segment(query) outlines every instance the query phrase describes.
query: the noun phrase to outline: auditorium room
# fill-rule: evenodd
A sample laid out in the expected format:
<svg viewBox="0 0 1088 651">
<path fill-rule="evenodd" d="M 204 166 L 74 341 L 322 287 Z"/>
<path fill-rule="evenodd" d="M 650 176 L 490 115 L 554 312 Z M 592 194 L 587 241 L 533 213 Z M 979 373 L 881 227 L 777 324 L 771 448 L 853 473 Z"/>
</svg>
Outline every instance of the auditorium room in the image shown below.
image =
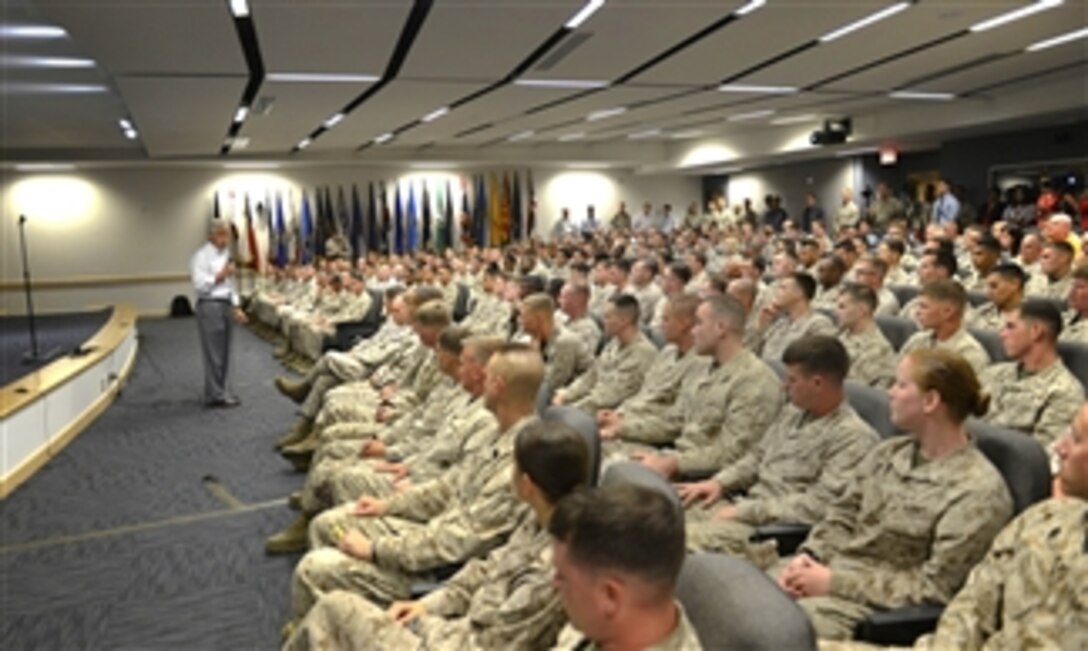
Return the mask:
<svg viewBox="0 0 1088 651">
<path fill-rule="evenodd" d="M 284 649 L 288 651 L 1085 651 L 1088 636 L 1088 0 L 0 0 L 0 648 L 13 651 Z"/>
</svg>

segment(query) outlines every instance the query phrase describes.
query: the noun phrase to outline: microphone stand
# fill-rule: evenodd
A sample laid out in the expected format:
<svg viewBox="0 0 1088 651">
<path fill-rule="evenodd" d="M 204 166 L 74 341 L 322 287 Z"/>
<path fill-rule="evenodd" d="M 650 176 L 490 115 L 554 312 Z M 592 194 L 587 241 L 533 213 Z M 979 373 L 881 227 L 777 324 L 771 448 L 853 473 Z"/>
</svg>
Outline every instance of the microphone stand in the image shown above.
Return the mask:
<svg viewBox="0 0 1088 651">
<path fill-rule="evenodd" d="M 39 349 L 37 335 L 35 315 L 33 307 L 30 270 L 28 256 L 28 249 L 25 231 L 26 216 L 21 214 L 18 221 L 20 236 L 20 241 L 24 286 L 28 319 L 30 341 L 31 347 L 29 351 L 22 356 L 22 364 L 33 364 L 45 362 L 60 355 L 60 348 L 52 349 L 42 353 Z"/>
</svg>

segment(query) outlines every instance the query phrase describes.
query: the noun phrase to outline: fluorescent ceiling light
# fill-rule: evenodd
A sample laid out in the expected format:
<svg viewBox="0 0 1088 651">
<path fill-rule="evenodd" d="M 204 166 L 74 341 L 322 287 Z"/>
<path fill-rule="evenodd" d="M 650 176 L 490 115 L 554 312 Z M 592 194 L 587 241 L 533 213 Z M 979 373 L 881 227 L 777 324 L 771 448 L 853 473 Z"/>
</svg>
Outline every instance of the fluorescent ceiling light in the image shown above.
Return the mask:
<svg viewBox="0 0 1088 651">
<path fill-rule="evenodd" d="M 345 116 L 343 113 L 336 113 L 327 119 L 323 124 L 326 129 L 330 129 L 343 120 Z"/>
<path fill-rule="evenodd" d="M 741 121 L 752 120 L 770 116 L 776 113 L 774 110 L 761 110 L 752 112 L 733 115 L 728 118 L 728 121 Z"/>
<path fill-rule="evenodd" d="M 644 139 L 653 137 L 657 136 L 661 134 L 661 130 L 656 128 L 637 132 L 635 132 L 628 134 L 627 138 L 633 140 Z"/>
<path fill-rule="evenodd" d="M 830 42 L 892 16 L 911 7 L 912 2 L 901 2 L 874 13 L 822 36 L 818 39 L 822 43 Z"/>
<path fill-rule="evenodd" d="M 508 138 L 509 141 L 514 142 L 525 140 L 530 138 L 534 136 L 534 131 L 528 130 L 513 135 Z"/>
<path fill-rule="evenodd" d="M 7 67 L 55 68 L 91 68 L 95 66 L 95 61 L 82 58 L 60 57 L 16 56 L 2 56 L 0 59 L 0 65 Z"/>
<path fill-rule="evenodd" d="M 518 86 L 546 88 L 569 89 L 590 89 L 603 88 L 609 86 L 609 82 L 604 80 L 544 79 L 518 79 L 513 83 Z"/>
<path fill-rule="evenodd" d="M 1039 0 L 1032 4 L 973 25 L 969 29 L 973 32 L 980 32 L 995 28 L 1024 18 L 1039 12 L 1051 9 L 1063 4 L 1063 0 Z"/>
<path fill-rule="evenodd" d="M 126 138 L 130 140 L 134 140 L 137 138 L 138 134 L 136 130 L 130 128 L 123 131 Z"/>
<path fill-rule="evenodd" d="M 688 130 L 686 131 L 679 131 L 671 134 L 671 138 L 676 139 L 686 139 L 695 138 L 699 137 L 703 135 L 703 131 L 699 130 Z"/>
<path fill-rule="evenodd" d="M 380 77 L 373 75 L 329 73 L 270 73 L 265 76 L 267 81 L 281 82 L 320 83 L 370 83 L 378 81 Z"/>
<path fill-rule="evenodd" d="M 0 94 L 48 94 L 55 93 L 88 94 L 108 92 L 108 88 L 99 84 L 66 84 L 23 82 L 8 82 L 0 81 Z"/>
<path fill-rule="evenodd" d="M 312 144 L 312 138 L 305 138 L 296 145 L 297 149 L 301 150 L 305 149 Z"/>
<path fill-rule="evenodd" d="M 66 171 L 72 171 L 76 169 L 75 164 L 63 163 L 25 163 L 25 164 L 15 164 L 15 170 L 22 172 L 43 172 Z"/>
<path fill-rule="evenodd" d="M 774 86 L 756 85 L 734 84 L 723 84 L 718 87 L 718 90 L 724 92 L 747 93 L 774 94 L 790 94 L 798 92 L 799 88 L 790 86 Z"/>
<path fill-rule="evenodd" d="M 955 99 L 955 95 L 951 93 L 910 91 L 892 91 L 888 96 L 894 99 L 921 100 L 936 101 L 949 101 Z"/>
<path fill-rule="evenodd" d="M 1029 45 L 1025 50 L 1031 52 L 1042 50 L 1076 40 L 1088 37 L 1088 28 L 1082 29 Z"/>
<path fill-rule="evenodd" d="M 604 119 L 625 113 L 627 109 L 624 107 L 617 107 L 615 108 L 597 111 L 590 113 L 587 118 L 590 121 L 595 121 Z"/>
<path fill-rule="evenodd" d="M 420 162 L 410 163 L 409 167 L 413 169 L 422 169 L 426 170 L 437 169 L 455 169 L 459 167 L 459 164 L 455 162 L 436 161 L 432 162 Z"/>
<path fill-rule="evenodd" d="M 227 145 L 232 150 L 243 150 L 247 148 L 250 143 L 249 137 L 239 137 L 237 136 L 228 140 Z"/>
<path fill-rule="evenodd" d="M 574 16 L 565 23 L 565 27 L 569 29 L 576 29 L 582 24 L 604 4 L 606 0 L 589 0 Z"/>
<path fill-rule="evenodd" d="M 248 113 L 248 107 L 242 106 L 237 109 L 233 122 L 240 123 L 244 121 Z"/>
<path fill-rule="evenodd" d="M 373 142 L 376 144 L 382 144 L 388 142 L 394 138 L 394 133 L 385 133 L 375 138 Z"/>
<path fill-rule="evenodd" d="M 793 116 L 778 118 L 771 121 L 771 125 L 785 125 L 809 122 L 815 121 L 819 119 L 817 115 L 810 114 Z"/>
<path fill-rule="evenodd" d="M 251 162 L 238 162 L 226 163 L 222 166 L 226 169 L 278 169 L 283 166 L 279 163 L 273 162 L 266 162 L 255 161 Z"/>
<path fill-rule="evenodd" d="M 739 8 L 733 13 L 737 16 L 744 16 L 762 7 L 766 4 L 766 0 L 751 0 L 751 1 Z"/>
<path fill-rule="evenodd" d="M 449 107 L 444 106 L 433 111 L 422 117 L 421 120 L 422 122 L 427 123 L 431 122 L 445 115 L 450 111 Z"/>
<path fill-rule="evenodd" d="M 250 12 L 249 9 L 248 0 L 229 0 L 230 13 L 236 18 L 248 17 Z"/>
<path fill-rule="evenodd" d="M 67 33 L 64 29 L 55 26 L 37 25 L 21 25 L 5 24 L 0 26 L 0 38 L 11 39 L 49 39 L 66 37 Z"/>
<path fill-rule="evenodd" d="M 585 132 L 579 132 L 575 133 L 566 134 L 559 136 L 558 140 L 561 142 L 566 142 L 578 140 L 585 138 L 586 134 Z"/>
<path fill-rule="evenodd" d="M 599 162 L 573 162 L 566 165 L 566 167 L 570 169 L 584 169 L 588 170 L 597 169 L 609 169 L 613 167 L 613 163 Z"/>
</svg>

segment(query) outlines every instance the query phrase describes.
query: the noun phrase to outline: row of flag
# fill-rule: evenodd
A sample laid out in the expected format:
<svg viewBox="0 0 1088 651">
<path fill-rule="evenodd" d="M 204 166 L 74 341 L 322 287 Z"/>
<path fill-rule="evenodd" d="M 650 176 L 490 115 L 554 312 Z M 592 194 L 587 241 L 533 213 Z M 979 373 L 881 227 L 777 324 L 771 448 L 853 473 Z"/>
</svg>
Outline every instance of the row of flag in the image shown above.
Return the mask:
<svg viewBox="0 0 1088 651">
<path fill-rule="evenodd" d="M 364 195 L 354 183 L 350 188 L 323 186 L 310 191 L 303 189 L 296 198 L 292 189 L 241 193 L 216 191 L 213 198 L 213 219 L 229 219 L 234 235 L 232 256 L 248 267 L 262 271 L 269 265 L 282 267 L 291 262 L 306 263 L 326 254 L 326 244 L 331 237 L 345 238 L 353 261 L 370 252 L 404 254 L 426 249 L 442 253 L 448 247 L 463 245 L 500 246 L 531 237 L 535 230 L 537 200 L 531 171 L 522 176 L 516 171 L 477 174 L 455 181 L 434 181 L 368 182 Z"/>
</svg>

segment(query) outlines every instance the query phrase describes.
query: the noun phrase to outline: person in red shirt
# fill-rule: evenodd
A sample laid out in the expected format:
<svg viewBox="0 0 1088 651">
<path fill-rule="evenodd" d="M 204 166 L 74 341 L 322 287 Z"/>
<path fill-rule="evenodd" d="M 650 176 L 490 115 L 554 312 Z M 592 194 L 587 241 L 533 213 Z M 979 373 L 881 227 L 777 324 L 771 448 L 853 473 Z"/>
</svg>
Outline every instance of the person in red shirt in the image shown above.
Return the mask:
<svg viewBox="0 0 1088 651">
<path fill-rule="evenodd" d="M 1059 198 L 1049 180 L 1042 181 L 1042 190 L 1036 202 L 1036 217 L 1040 225 L 1055 211 Z"/>
</svg>

